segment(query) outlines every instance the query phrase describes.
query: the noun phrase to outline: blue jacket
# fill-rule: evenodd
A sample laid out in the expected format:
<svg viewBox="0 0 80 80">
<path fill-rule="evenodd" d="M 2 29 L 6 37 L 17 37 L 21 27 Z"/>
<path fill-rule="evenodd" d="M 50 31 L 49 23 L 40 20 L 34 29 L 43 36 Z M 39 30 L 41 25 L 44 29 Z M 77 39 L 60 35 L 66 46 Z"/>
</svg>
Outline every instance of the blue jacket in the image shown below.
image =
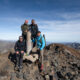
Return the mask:
<svg viewBox="0 0 80 80">
<path fill-rule="evenodd" d="M 32 42 L 36 42 L 37 40 L 37 48 L 41 49 L 39 50 L 43 50 L 43 49 L 45 46 L 45 40 L 43 36 L 41 34 L 38 38 L 37 36 L 33 41 L 32 39 Z M 40 41 L 41 37 L 42 39 L 42 44 Z"/>
</svg>

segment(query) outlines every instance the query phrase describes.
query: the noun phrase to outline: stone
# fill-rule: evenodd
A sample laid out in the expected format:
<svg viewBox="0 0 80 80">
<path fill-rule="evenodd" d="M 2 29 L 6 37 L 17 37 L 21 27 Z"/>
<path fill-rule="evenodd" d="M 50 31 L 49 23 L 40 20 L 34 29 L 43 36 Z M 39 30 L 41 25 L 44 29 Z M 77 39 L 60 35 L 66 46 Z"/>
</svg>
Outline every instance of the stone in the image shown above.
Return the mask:
<svg viewBox="0 0 80 80">
<path fill-rule="evenodd" d="M 23 79 L 23 73 L 19 72 L 17 74 L 16 72 L 16 77 L 20 79 Z"/>
<path fill-rule="evenodd" d="M 16 74 L 13 72 L 12 71 L 10 80 L 15 80 Z"/>
</svg>

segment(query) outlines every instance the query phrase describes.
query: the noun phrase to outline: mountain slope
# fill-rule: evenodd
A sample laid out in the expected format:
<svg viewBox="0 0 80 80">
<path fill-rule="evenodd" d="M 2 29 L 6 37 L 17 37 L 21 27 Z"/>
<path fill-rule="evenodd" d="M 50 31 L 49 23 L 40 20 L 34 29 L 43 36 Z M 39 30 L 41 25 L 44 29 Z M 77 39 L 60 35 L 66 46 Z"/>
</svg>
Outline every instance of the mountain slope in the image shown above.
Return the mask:
<svg viewBox="0 0 80 80">
<path fill-rule="evenodd" d="M 8 52 L 10 53 L 2 54 L 0 56 L 0 62 L 1 60 L 0 67 L 0 80 L 10 80 L 11 77 L 11 80 L 20 80 L 19 78 L 21 78 L 21 80 L 42 80 L 46 80 L 46 78 L 51 78 L 48 80 L 53 80 L 51 79 L 53 75 L 55 78 L 55 80 L 79 80 L 80 78 L 80 53 L 76 50 L 72 48 L 70 48 L 64 45 L 60 44 L 51 44 L 47 46 L 44 52 L 44 67 L 43 74 L 40 74 L 38 66 L 38 64 L 28 62 L 24 61 L 23 65 L 23 69 L 22 73 L 17 72 L 19 71 L 14 70 L 15 62 L 15 58 L 14 51 L 11 52 L 13 53 Z"/>
</svg>

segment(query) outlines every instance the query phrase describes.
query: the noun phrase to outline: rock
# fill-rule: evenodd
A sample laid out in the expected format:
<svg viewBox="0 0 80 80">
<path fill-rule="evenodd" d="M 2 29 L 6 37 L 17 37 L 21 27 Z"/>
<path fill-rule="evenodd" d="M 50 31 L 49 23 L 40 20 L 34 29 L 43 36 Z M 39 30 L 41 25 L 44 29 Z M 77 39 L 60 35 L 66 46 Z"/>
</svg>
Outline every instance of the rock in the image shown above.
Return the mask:
<svg viewBox="0 0 80 80">
<path fill-rule="evenodd" d="M 45 79 L 48 80 L 49 80 L 49 75 L 45 75 Z"/>
<path fill-rule="evenodd" d="M 68 79 L 72 78 L 72 74 L 69 72 L 65 75 L 69 78 Z"/>
<path fill-rule="evenodd" d="M 17 75 L 13 72 L 12 74 L 11 72 L 11 76 L 10 80 L 15 80 L 16 76 Z"/>
<path fill-rule="evenodd" d="M 23 79 L 26 80 L 27 80 L 28 76 L 27 73 L 23 73 Z"/>
<path fill-rule="evenodd" d="M 17 74 L 16 72 L 16 77 L 20 79 L 23 79 L 23 73 L 19 72 Z"/>
<path fill-rule="evenodd" d="M 47 47 L 44 51 L 44 60 L 43 65 L 44 63 L 44 68 L 42 72 L 39 71 L 39 68 L 41 68 L 37 65 L 39 65 L 39 61 L 38 64 L 35 65 L 36 64 L 26 60 L 23 62 L 23 68 L 22 72 L 19 72 L 15 70 L 14 69 L 15 63 L 14 65 L 13 58 L 9 60 L 8 58 L 7 58 L 9 54 L 5 54 L 5 55 L 3 54 L 2 56 L 0 55 L 0 80 L 4 79 L 7 80 L 11 80 L 9 79 L 13 80 L 47 80 L 45 79 L 53 80 L 51 79 L 56 80 L 79 80 L 80 78 L 80 58 L 78 58 L 76 54 L 76 57 L 75 54 L 79 53 L 75 51 L 77 50 L 74 49 L 74 50 L 63 45 L 59 44 L 52 44 L 48 46 Z M 10 79 L 7 78 L 10 77 Z M 15 79 L 14 78 L 15 75 Z"/>
<path fill-rule="evenodd" d="M 64 78 L 64 77 L 59 70 L 57 73 L 57 76 L 60 78 Z"/>
<path fill-rule="evenodd" d="M 0 80 L 7 80 L 7 76 L 0 76 Z"/>
</svg>

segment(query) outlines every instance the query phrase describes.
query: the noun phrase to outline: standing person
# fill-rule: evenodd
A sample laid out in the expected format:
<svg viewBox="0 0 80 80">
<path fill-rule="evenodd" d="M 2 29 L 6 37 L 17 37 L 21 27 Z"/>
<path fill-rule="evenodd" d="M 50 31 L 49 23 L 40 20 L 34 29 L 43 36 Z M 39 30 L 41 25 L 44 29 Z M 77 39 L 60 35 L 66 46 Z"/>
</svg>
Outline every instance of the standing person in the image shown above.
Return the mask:
<svg viewBox="0 0 80 80">
<path fill-rule="evenodd" d="M 45 44 L 45 40 L 43 36 L 42 36 L 40 31 L 37 32 L 37 37 L 31 41 L 36 42 L 36 46 L 31 50 L 34 51 L 34 50 L 38 51 L 40 63 L 41 63 L 40 69 L 42 72 L 43 68 L 43 56 Z"/>
<path fill-rule="evenodd" d="M 16 68 L 20 69 L 18 70 L 22 69 L 23 60 L 23 56 L 26 49 L 25 44 L 24 40 L 23 42 L 23 38 L 24 37 L 20 36 L 18 41 L 16 42 L 15 46 L 16 58 Z"/>
<path fill-rule="evenodd" d="M 27 32 L 29 29 L 28 20 L 25 20 L 25 22 L 21 27 L 22 35 L 24 40 L 26 41 L 27 33 Z"/>
<path fill-rule="evenodd" d="M 38 30 L 38 27 L 36 23 L 35 25 L 35 21 L 36 20 L 32 19 L 30 27 L 31 33 L 31 39 L 36 38 Z M 33 44 L 33 48 L 35 45 L 35 41 Z"/>
<path fill-rule="evenodd" d="M 31 36 L 32 40 L 34 37 L 35 39 L 38 31 L 38 27 L 36 23 L 35 25 L 35 21 L 36 20 L 32 19 L 30 27 L 31 29 Z"/>
</svg>

